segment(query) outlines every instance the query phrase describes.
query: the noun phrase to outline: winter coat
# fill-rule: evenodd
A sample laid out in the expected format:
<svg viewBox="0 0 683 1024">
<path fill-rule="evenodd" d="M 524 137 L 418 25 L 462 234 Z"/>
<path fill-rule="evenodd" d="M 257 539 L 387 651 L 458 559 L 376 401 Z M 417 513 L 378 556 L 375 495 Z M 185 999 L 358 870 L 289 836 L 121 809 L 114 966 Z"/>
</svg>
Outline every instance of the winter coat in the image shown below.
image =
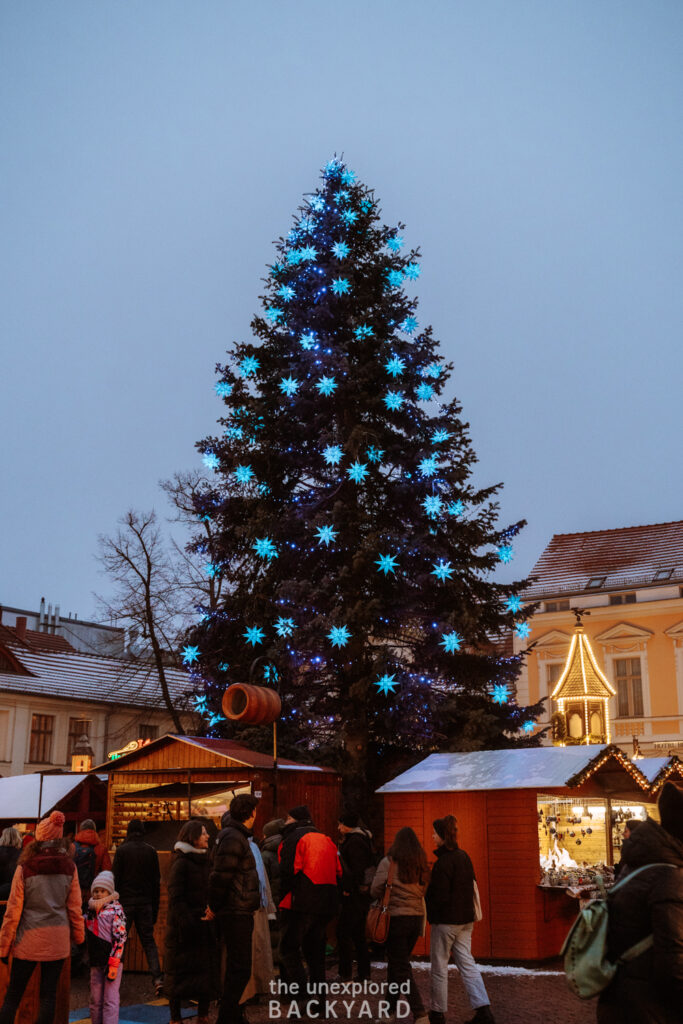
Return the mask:
<svg viewBox="0 0 683 1024">
<path fill-rule="evenodd" d="M 112 898 L 98 910 L 90 906 L 84 916 L 88 954 L 90 966 L 104 968 L 108 966 L 110 959 L 121 961 L 127 936 L 125 915 L 121 906 L 116 898 Z"/>
<path fill-rule="evenodd" d="M 278 905 L 281 899 L 280 884 L 280 868 L 278 856 L 278 849 L 282 841 L 282 836 L 279 832 L 264 839 L 260 845 L 261 854 L 270 884 L 272 897 L 275 904 Z"/>
<path fill-rule="evenodd" d="M 95 855 L 94 872 L 93 878 L 102 871 L 112 869 L 111 859 L 106 848 L 100 841 L 98 833 L 93 829 L 79 831 L 74 838 L 74 843 L 86 846 L 93 847 Z"/>
<path fill-rule="evenodd" d="M 155 849 L 143 840 L 143 836 L 135 833 L 128 836 L 117 849 L 114 858 L 113 871 L 116 886 L 122 906 L 134 908 L 151 904 L 155 921 L 158 913 L 160 894 L 160 872 L 158 855 Z"/>
<path fill-rule="evenodd" d="M 425 897 L 429 924 L 446 924 L 453 925 L 466 924 L 474 921 L 474 871 L 469 855 L 455 844 L 455 849 L 450 849 L 443 845 L 437 848 L 435 852 L 437 860 L 433 867 Z"/>
<path fill-rule="evenodd" d="M 169 999 L 193 998 L 213 998 L 217 996 L 218 978 L 217 943 L 215 927 L 212 922 L 202 920 L 207 907 L 210 866 L 208 853 L 183 842 L 176 843 L 168 880 L 168 909 L 166 939 L 165 972 L 165 990 Z"/>
<path fill-rule="evenodd" d="M 342 869 L 341 886 L 342 892 L 355 896 L 370 891 L 365 878 L 367 869 L 374 867 L 375 859 L 373 850 L 371 833 L 364 829 L 359 827 L 350 832 L 345 833 L 339 844 L 339 852 Z"/>
<path fill-rule="evenodd" d="M 681 1024 L 683 1015 L 683 843 L 648 818 L 622 846 L 622 856 L 630 871 L 647 864 L 674 865 L 652 867 L 626 883 L 609 898 L 609 921 L 607 943 L 607 958 L 615 963 L 622 953 L 652 933 L 654 945 L 635 959 L 619 965 L 615 978 L 599 998 L 598 1017 L 599 1024 Z"/>
<path fill-rule="evenodd" d="M 21 850 L 11 846 L 0 846 L 0 900 L 6 900 L 9 894 L 13 877 L 16 869 L 18 860 Z"/>
<path fill-rule="evenodd" d="M 422 882 L 410 883 L 402 883 L 398 876 L 398 869 L 395 865 L 389 904 L 388 904 L 390 916 L 416 916 L 423 917 L 425 912 L 424 895 L 427 882 L 426 877 Z M 391 859 L 387 856 L 380 861 L 371 886 L 371 895 L 373 899 L 381 899 L 387 879 Z"/>
<path fill-rule="evenodd" d="M 70 953 L 71 940 L 78 944 L 84 942 L 84 926 L 81 911 L 81 892 L 74 863 L 63 851 L 63 846 L 44 843 L 34 856 L 18 865 L 14 876 L 0 935 L 0 956 L 7 956 L 11 951 L 17 959 L 51 961 L 66 958 Z"/>
<path fill-rule="evenodd" d="M 252 914 L 260 905 L 260 886 L 254 858 L 247 839 L 253 834 L 242 824 L 225 815 L 222 820 L 223 827 L 216 840 L 213 857 L 213 867 L 209 876 L 208 902 L 211 909 L 216 915 L 235 914 Z"/>
<path fill-rule="evenodd" d="M 280 902 L 280 908 L 293 910 L 299 913 L 320 915 L 330 919 L 338 913 L 338 880 L 341 876 L 341 866 L 337 848 L 330 838 L 316 829 L 311 823 L 305 824 L 294 822 L 283 829 L 283 842 L 279 852 L 281 892 L 283 896 Z"/>
</svg>

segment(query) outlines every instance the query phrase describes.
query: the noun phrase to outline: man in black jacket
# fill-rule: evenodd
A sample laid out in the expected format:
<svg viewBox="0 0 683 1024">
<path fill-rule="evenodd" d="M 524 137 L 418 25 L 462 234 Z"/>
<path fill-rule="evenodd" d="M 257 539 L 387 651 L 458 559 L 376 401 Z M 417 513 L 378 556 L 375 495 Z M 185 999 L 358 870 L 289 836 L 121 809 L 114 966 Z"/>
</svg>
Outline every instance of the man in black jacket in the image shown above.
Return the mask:
<svg viewBox="0 0 683 1024">
<path fill-rule="evenodd" d="M 250 978 L 252 966 L 252 941 L 254 913 L 260 905 L 260 886 L 255 862 L 249 843 L 256 814 L 257 799 L 249 794 L 242 794 L 233 798 L 228 812 L 221 821 L 223 827 L 216 840 L 213 858 L 213 866 L 209 879 L 208 905 L 211 911 L 219 920 L 222 938 L 226 953 L 226 962 L 223 992 L 216 1024 L 241 1024 L 244 1019 L 240 1004 L 242 994 Z"/>
<path fill-rule="evenodd" d="M 683 1018 L 683 791 L 670 782 L 665 782 L 659 799 L 660 825 L 648 817 L 622 844 L 622 860 L 630 871 L 624 871 L 625 884 L 609 897 L 609 919 L 607 939 L 607 959 L 614 963 L 630 948 L 651 935 L 653 942 L 652 946 L 628 962 L 620 962 L 614 979 L 599 997 L 597 1019 L 600 1024 L 679 1024 Z M 634 874 L 637 869 L 646 866 L 647 870 Z"/>
<path fill-rule="evenodd" d="M 370 956 L 365 934 L 365 925 L 370 902 L 368 872 L 375 864 L 371 833 L 361 826 L 358 814 L 346 810 L 339 818 L 338 829 L 340 835 L 339 850 L 342 871 L 341 884 L 341 906 L 337 929 L 340 978 L 345 981 L 351 981 L 354 950 L 358 966 L 358 980 L 363 981 L 370 978 Z"/>
<path fill-rule="evenodd" d="M 128 825 L 126 838 L 116 851 L 113 864 L 114 881 L 124 911 L 129 935 L 134 923 L 152 974 L 156 994 L 160 995 L 164 987 L 158 952 L 154 937 L 154 926 L 158 916 L 160 893 L 160 872 L 158 854 L 152 846 L 144 841 L 144 825 L 140 819 L 132 819 Z"/>
</svg>

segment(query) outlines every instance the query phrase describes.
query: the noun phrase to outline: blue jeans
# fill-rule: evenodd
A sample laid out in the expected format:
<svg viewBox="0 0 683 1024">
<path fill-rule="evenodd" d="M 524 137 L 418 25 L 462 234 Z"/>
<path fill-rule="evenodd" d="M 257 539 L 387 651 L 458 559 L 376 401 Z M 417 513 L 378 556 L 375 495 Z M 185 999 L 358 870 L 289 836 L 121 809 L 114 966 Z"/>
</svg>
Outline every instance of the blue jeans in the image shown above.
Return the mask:
<svg viewBox="0 0 683 1024">
<path fill-rule="evenodd" d="M 480 970 L 471 954 L 471 942 L 473 922 L 461 925 L 435 924 L 431 926 L 430 952 L 431 968 L 431 1009 L 435 1012 L 446 1014 L 448 1007 L 448 964 L 451 954 L 460 974 L 472 1007 L 475 1011 L 480 1006 L 488 1005 L 490 1001 L 482 979 Z"/>
</svg>

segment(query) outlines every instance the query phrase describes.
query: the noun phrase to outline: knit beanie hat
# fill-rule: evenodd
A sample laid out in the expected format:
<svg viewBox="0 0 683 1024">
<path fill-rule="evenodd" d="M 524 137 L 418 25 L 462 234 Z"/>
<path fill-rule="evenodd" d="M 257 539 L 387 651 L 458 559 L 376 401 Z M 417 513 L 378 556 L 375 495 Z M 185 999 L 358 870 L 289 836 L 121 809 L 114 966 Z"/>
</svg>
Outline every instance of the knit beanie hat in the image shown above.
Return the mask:
<svg viewBox="0 0 683 1024">
<path fill-rule="evenodd" d="M 358 814 L 350 811 L 345 811 L 339 817 L 339 823 L 349 828 L 354 829 L 358 827 L 360 819 Z"/>
<path fill-rule="evenodd" d="M 679 841 L 683 842 L 683 791 L 671 782 L 667 781 L 662 788 L 658 804 L 662 827 Z"/>
<path fill-rule="evenodd" d="M 144 825 L 141 819 L 134 818 L 129 821 L 127 828 L 127 836 L 136 835 L 144 835 Z"/>
<path fill-rule="evenodd" d="M 306 805 L 299 805 L 289 810 L 287 815 L 298 821 L 311 821 L 311 816 L 310 811 Z"/>
<path fill-rule="evenodd" d="M 53 811 L 48 817 L 43 819 L 38 823 L 35 834 L 36 840 L 42 842 L 62 838 L 65 819 L 64 813 L 58 811 Z"/>
<path fill-rule="evenodd" d="M 263 836 L 266 838 L 276 835 L 281 832 L 285 823 L 285 819 L 277 818 L 278 819 L 273 819 L 265 824 L 263 828 Z"/>
<path fill-rule="evenodd" d="M 97 888 L 105 889 L 112 895 L 115 891 L 115 883 L 113 874 L 110 870 L 106 870 L 99 873 L 93 880 L 91 887 L 91 891 Z"/>
</svg>

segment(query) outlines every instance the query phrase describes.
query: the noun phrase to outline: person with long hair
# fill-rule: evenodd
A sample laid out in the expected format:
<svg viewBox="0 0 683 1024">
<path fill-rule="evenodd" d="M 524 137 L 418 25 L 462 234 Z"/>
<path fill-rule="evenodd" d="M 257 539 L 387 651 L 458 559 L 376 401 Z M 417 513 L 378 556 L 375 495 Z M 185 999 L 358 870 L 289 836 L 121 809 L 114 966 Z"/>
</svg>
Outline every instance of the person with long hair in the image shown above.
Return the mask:
<svg viewBox="0 0 683 1024">
<path fill-rule="evenodd" d="M 387 981 L 391 984 L 409 982 L 408 1000 L 415 1024 L 429 1024 L 419 990 L 413 978 L 410 957 L 418 938 L 424 933 L 425 917 L 425 907 L 424 896 L 429 877 L 429 872 L 426 855 L 414 831 L 407 826 L 398 831 L 387 854 L 380 862 L 371 886 L 371 898 L 381 899 L 393 865 L 388 911 L 390 920 L 386 946 L 387 964 Z M 395 1015 L 399 994 L 389 992 L 388 998 L 390 1013 Z"/>
<path fill-rule="evenodd" d="M 474 869 L 468 854 L 459 848 L 457 840 L 457 819 L 451 814 L 433 821 L 436 860 L 426 893 L 427 916 L 431 927 L 430 949 L 431 971 L 431 1009 L 429 1015 L 430 1024 L 445 1024 L 448 1001 L 448 964 L 451 954 L 457 966 L 475 1015 L 467 1024 L 494 1024 L 494 1019 L 480 970 L 471 954 L 471 942 L 474 919 Z"/>
<path fill-rule="evenodd" d="M 182 826 L 176 840 L 168 882 L 168 906 L 165 966 L 165 988 L 169 1001 L 170 1019 L 173 1024 L 181 1021 L 181 999 L 196 999 L 199 1024 L 207 1024 L 211 1000 L 217 996 L 217 939 L 212 922 L 214 916 L 208 909 L 208 887 L 210 868 L 208 852 L 209 835 L 202 821 L 192 820 Z"/>
<path fill-rule="evenodd" d="M 12 880 L 14 875 L 22 848 L 22 842 L 21 835 L 15 827 L 4 828 L 0 837 L 0 901 L 6 901 L 10 892 Z M 0 926 L 4 916 L 5 910 L 4 904 L 0 909 Z"/>
<path fill-rule="evenodd" d="M 75 865 L 69 855 L 63 838 L 64 814 L 54 811 L 39 823 L 36 830 L 36 840 L 22 851 L 14 877 L 0 934 L 0 958 L 7 964 L 11 952 L 13 957 L 8 988 L 0 1013 L 0 1024 L 12 1024 L 28 983 L 36 968 L 40 968 L 40 984 L 38 1024 L 52 1024 L 56 1007 L 56 992 L 62 968 L 70 953 L 71 941 L 81 945 L 85 937 L 81 906 L 81 894 Z"/>
</svg>

